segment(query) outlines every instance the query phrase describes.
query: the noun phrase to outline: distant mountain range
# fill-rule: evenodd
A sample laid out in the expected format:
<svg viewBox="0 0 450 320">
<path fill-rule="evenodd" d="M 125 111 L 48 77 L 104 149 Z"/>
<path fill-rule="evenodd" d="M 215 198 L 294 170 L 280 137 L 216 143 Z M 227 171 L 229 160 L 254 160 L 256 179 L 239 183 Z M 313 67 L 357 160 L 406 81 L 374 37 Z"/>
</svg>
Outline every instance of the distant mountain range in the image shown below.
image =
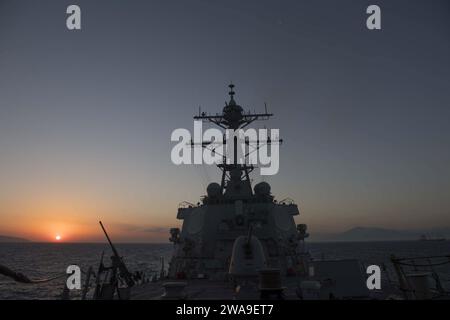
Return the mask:
<svg viewBox="0 0 450 320">
<path fill-rule="evenodd" d="M 15 237 L 5 236 L 0 235 L 0 243 L 4 243 L 7 242 L 11 243 L 16 242 L 30 242 L 29 240 L 22 238 Z"/>
<path fill-rule="evenodd" d="M 333 234 L 319 234 L 315 235 L 311 231 L 311 240 L 314 241 L 383 241 L 406 240 L 418 240 L 422 235 L 426 235 L 429 238 L 433 238 L 442 237 L 450 239 L 450 228 L 438 228 L 418 230 L 398 230 L 373 227 L 356 227 L 344 232 Z"/>
</svg>

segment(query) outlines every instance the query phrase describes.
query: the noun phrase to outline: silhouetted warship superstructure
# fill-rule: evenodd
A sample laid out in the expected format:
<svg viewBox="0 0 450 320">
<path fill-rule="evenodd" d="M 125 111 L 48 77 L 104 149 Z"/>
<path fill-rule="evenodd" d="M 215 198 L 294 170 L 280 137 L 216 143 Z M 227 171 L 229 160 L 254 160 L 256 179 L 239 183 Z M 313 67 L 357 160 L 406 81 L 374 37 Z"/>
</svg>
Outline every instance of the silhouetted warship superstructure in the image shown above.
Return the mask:
<svg viewBox="0 0 450 320">
<path fill-rule="evenodd" d="M 150 283 L 134 288 L 131 298 L 146 299 L 158 298 L 171 299 L 258 299 L 343 298 L 364 298 L 369 296 L 361 266 L 357 260 L 313 261 L 305 248 L 304 241 L 308 236 L 306 224 L 296 224 L 293 218 L 299 214 L 298 206 L 290 198 L 278 202 L 272 194 L 269 183 L 261 182 L 252 187 L 249 174 L 256 168 L 246 161 L 242 163 L 238 162 L 236 148 L 237 142 L 235 138 L 234 143 L 234 161 L 228 161 L 224 152 L 222 163 L 217 165 L 222 172 L 221 183 L 210 183 L 207 188 L 207 193 L 197 205 L 183 202 L 178 209 L 177 218 L 183 221 L 182 229 L 174 228 L 170 230 L 170 240 L 174 246 L 173 256 L 169 264 L 168 273 Z M 239 130 L 246 127 L 255 121 L 269 119 L 272 115 L 266 109 L 264 113 L 247 113 L 235 101 L 234 85 L 230 84 L 229 99 L 221 114 L 211 115 L 200 113 L 194 119 L 212 123 L 223 129 Z M 257 148 L 264 144 L 283 143 L 280 139 L 272 140 L 268 137 L 267 141 L 257 141 Z M 202 148 L 207 148 L 211 142 L 201 142 Z M 192 143 L 192 147 L 199 147 Z"/>
<path fill-rule="evenodd" d="M 182 228 L 171 228 L 170 239 L 175 249 L 166 273 L 163 260 L 159 277 L 155 275 L 149 280 L 141 273 L 130 273 L 101 225 L 113 250 L 112 265 L 106 268 L 102 261 L 95 277 L 96 281 L 93 299 L 289 299 L 354 299 L 385 298 L 396 292 L 406 299 L 443 297 L 447 293 L 439 283 L 435 288 L 427 287 L 424 282 L 432 274 L 423 272 L 419 274 L 416 266 L 413 273 L 407 273 L 404 269 L 415 264 L 420 258 L 413 260 L 392 258 L 399 280 L 397 290 L 390 288 L 370 292 L 366 283 L 367 275 L 358 259 L 324 260 L 313 260 L 306 248 L 305 240 L 308 236 L 306 224 L 295 224 L 294 217 L 300 214 L 298 207 L 290 198 L 278 202 L 272 194 L 270 184 L 261 181 L 252 188 L 249 174 L 256 168 L 246 163 L 237 163 L 236 138 L 234 144 L 234 160 L 229 164 L 224 153 L 222 163 L 217 165 L 222 172 L 221 183 L 209 183 L 206 194 L 197 205 L 182 201 L 176 218 L 183 221 Z M 267 120 L 272 116 L 266 109 L 264 113 L 246 113 L 235 101 L 234 85 L 230 84 L 230 99 L 223 109 L 222 114 L 210 115 L 200 112 L 194 119 L 212 123 L 223 129 L 238 129 L 246 127 L 256 120 Z M 450 257 L 426 257 L 424 266 L 433 268 L 433 259 L 437 259 L 437 264 L 450 263 Z M 258 142 L 257 146 L 283 142 L 269 139 Z M 207 141 L 200 144 L 204 149 L 212 143 Z M 83 291 L 83 297 L 89 289 L 87 285 Z M 192 148 L 197 146 L 191 141 Z"/>
</svg>

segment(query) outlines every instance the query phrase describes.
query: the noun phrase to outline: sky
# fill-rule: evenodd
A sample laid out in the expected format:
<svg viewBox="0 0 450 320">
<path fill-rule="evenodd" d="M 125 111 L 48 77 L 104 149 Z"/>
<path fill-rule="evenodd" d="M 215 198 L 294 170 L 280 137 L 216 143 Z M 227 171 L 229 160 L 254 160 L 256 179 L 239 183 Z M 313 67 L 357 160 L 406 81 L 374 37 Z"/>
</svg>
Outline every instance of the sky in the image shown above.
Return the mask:
<svg viewBox="0 0 450 320">
<path fill-rule="evenodd" d="M 358 226 L 410 229 L 450 226 L 450 4 L 447 0 L 383 1 L 346 0 L 340 1 L 259 0 L 237 1 L 178 0 L 162 1 L 48 1 L 0 0 L 0 234 L 23 237 L 37 241 L 52 241 L 58 234 L 67 242 L 104 240 L 97 220 L 102 220 L 117 242 L 167 242 L 169 227 L 181 227 L 176 215 L 179 202 L 186 201 L 197 203 L 209 182 L 220 181 L 217 168 L 205 166 L 174 166 L 170 159 L 172 131 L 177 128 L 193 129 L 192 117 L 201 109 L 213 113 L 222 111 L 231 80 L 235 85 L 236 101 L 246 109 L 264 111 L 264 102 L 275 116 L 270 122 L 256 124 L 256 128 L 279 128 L 284 142 L 280 151 L 280 170 L 276 176 L 253 176 L 253 182 L 268 181 L 276 199 L 293 198 L 299 206 L 301 214 L 295 221 L 308 224 L 310 233 L 340 232 Z M 381 7 L 382 30 L 371 31 L 366 28 L 366 9 L 372 3 Z M 81 7 L 81 30 L 69 31 L 66 27 L 66 7 L 75 3 Z"/>
</svg>

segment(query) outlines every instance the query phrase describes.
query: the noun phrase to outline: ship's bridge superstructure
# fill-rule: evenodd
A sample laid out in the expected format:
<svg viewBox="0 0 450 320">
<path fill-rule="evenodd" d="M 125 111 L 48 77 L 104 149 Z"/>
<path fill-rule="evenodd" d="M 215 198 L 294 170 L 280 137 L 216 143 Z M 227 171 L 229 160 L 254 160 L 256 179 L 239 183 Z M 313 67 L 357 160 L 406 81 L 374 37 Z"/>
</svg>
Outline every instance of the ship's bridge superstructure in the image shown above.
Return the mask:
<svg viewBox="0 0 450 320">
<path fill-rule="evenodd" d="M 255 169 L 253 165 L 238 163 L 236 158 L 230 164 L 226 160 L 225 154 L 224 161 L 217 165 L 222 172 L 221 184 L 213 183 L 209 184 L 201 203 L 196 205 L 185 203 L 178 209 L 177 219 L 183 220 L 182 229 L 171 229 L 171 240 L 176 248 L 169 269 L 169 278 L 193 278 L 204 277 L 212 279 L 223 279 L 229 276 L 229 271 L 233 253 L 233 244 L 241 236 L 254 237 L 261 243 L 265 258 L 265 267 L 280 269 L 282 273 L 297 272 L 302 268 L 303 240 L 307 237 L 306 228 L 303 224 L 296 226 L 294 216 L 299 214 L 298 206 L 290 200 L 277 202 L 272 195 L 270 185 L 266 182 L 260 182 L 252 188 L 249 174 Z M 222 114 L 210 115 L 199 113 L 194 119 L 210 122 L 224 129 L 242 129 L 257 120 L 266 120 L 272 116 L 267 110 L 263 113 L 245 113 L 242 107 L 237 104 L 234 97 L 234 85 L 230 84 L 230 99 L 223 109 Z M 280 139 L 275 141 L 268 138 L 265 144 L 282 143 Z M 210 142 L 202 142 L 202 147 L 207 148 Z M 236 139 L 233 145 L 236 151 Z M 258 142 L 258 148 L 262 143 Z"/>
</svg>

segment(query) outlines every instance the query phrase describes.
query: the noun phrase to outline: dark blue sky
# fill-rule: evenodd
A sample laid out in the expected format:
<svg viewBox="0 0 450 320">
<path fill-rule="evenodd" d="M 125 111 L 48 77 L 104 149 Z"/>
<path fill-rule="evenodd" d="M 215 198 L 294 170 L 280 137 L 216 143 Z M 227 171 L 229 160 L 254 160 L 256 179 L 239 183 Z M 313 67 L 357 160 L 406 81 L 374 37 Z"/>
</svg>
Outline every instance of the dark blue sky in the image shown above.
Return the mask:
<svg viewBox="0 0 450 320">
<path fill-rule="evenodd" d="M 265 178 L 277 198 L 291 197 L 299 203 L 303 214 L 298 220 L 310 224 L 311 232 L 338 231 L 355 226 L 377 226 L 393 228 L 417 228 L 450 225 L 450 60 L 450 2 L 444 1 L 205 1 L 2 1 L 0 7 L 0 232 L 42 238 L 42 234 L 25 227 L 27 221 L 41 221 L 44 226 L 89 226 L 102 217 L 115 225 L 165 227 L 179 224 L 175 219 L 177 204 L 184 200 L 197 202 L 208 182 L 217 180 L 216 169 L 199 166 L 173 166 L 170 160 L 170 133 L 176 128 L 193 129 L 192 117 L 199 108 L 215 113 L 221 110 L 227 97 L 227 85 L 232 80 L 236 86 L 236 100 L 245 108 L 263 111 L 265 101 L 275 116 L 266 126 L 279 129 L 285 144 L 281 147 L 279 175 Z M 73 32 L 65 28 L 66 6 L 77 3 L 82 8 L 82 30 Z M 372 3 L 382 8 L 382 31 L 368 31 L 365 26 L 365 10 Z M 123 237 L 139 240 L 161 235 L 133 234 L 128 227 Z"/>
</svg>

